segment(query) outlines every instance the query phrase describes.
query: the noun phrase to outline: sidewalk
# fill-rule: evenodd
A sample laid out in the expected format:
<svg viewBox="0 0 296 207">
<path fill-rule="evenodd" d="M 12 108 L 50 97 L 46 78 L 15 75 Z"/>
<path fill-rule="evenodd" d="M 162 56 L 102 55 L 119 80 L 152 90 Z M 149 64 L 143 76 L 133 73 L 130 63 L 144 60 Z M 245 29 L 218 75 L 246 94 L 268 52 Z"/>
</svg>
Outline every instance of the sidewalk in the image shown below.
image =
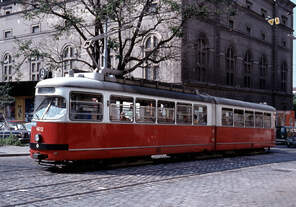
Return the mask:
<svg viewBox="0 0 296 207">
<path fill-rule="evenodd" d="M 29 146 L 0 146 L 0 157 L 15 156 L 28 156 L 29 154 Z"/>
</svg>

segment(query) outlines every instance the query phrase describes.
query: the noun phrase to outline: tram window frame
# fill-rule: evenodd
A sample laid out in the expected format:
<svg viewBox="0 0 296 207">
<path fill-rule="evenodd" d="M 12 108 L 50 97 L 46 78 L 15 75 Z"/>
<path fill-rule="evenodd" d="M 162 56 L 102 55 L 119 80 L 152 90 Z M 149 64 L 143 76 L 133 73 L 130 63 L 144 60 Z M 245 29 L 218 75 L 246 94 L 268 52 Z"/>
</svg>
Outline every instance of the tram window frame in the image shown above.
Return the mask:
<svg viewBox="0 0 296 207">
<path fill-rule="evenodd" d="M 130 96 L 112 95 L 109 98 L 109 120 L 112 122 L 126 122 L 130 123 L 134 121 L 134 113 L 135 115 L 134 108 L 134 97 Z M 125 104 L 130 106 L 124 106 L 124 103 L 127 103 Z M 115 106 L 115 108 L 112 107 Z M 118 107 L 119 105 L 119 109 Z"/>
<path fill-rule="evenodd" d="M 177 102 L 176 107 L 176 120 L 177 124 L 193 125 L 192 124 L 192 104 L 188 103 L 181 102 Z M 184 108 L 186 109 L 185 111 L 183 110 Z M 186 110 L 189 109 L 189 111 Z"/>
<path fill-rule="evenodd" d="M 35 120 L 59 120 L 63 119 L 67 112 L 67 107 L 66 98 L 61 96 L 49 96 L 39 95 L 35 97 L 35 101 L 38 103 L 39 102 L 38 106 L 35 111 L 33 118 Z"/>
<path fill-rule="evenodd" d="M 243 109 L 234 109 L 233 116 L 233 124 L 235 127 L 239 127 L 243 128 L 245 127 L 244 116 L 245 116 L 244 111 Z"/>
<path fill-rule="evenodd" d="M 77 91 L 72 91 L 70 94 L 69 103 L 70 101 L 69 108 L 69 116 L 70 120 L 75 121 L 90 121 L 101 122 L 103 121 L 104 107 L 104 98 L 103 94 L 99 93 L 89 93 Z M 72 97 L 73 95 L 88 96 L 91 100 L 86 99 L 86 100 L 80 99 L 82 100 L 73 100 Z M 73 111 L 74 105 L 75 109 Z M 95 106 L 97 105 L 98 107 Z"/>
<path fill-rule="evenodd" d="M 254 128 L 255 126 L 255 116 L 254 111 L 250 111 L 246 110 L 245 113 L 245 127 L 248 128 Z M 248 120 L 249 117 L 253 117 L 252 118 Z"/>
<path fill-rule="evenodd" d="M 207 117 L 208 113 L 207 111 L 208 107 L 205 105 L 197 104 L 193 104 L 193 125 L 207 125 Z"/>
<path fill-rule="evenodd" d="M 272 123 L 271 125 L 272 120 L 272 116 L 271 113 L 264 113 L 263 116 L 263 127 L 266 128 L 272 128 Z M 267 121 L 269 121 L 268 124 L 267 126 L 266 122 L 267 124 L 266 119 L 266 117 L 269 117 L 269 120 L 268 119 Z"/>
<path fill-rule="evenodd" d="M 156 100 L 152 99 L 144 98 L 136 98 L 135 105 L 135 119 L 137 123 L 155 123 L 156 119 Z M 144 102 L 144 106 L 140 104 Z"/>
<path fill-rule="evenodd" d="M 233 118 L 233 110 L 232 108 L 222 107 L 221 112 L 221 122 L 222 126 L 234 127 L 233 126 L 234 121 Z"/>
<path fill-rule="evenodd" d="M 263 128 L 264 127 L 263 123 L 264 125 L 263 116 L 264 118 L 263 114 L 265 113 L 256 111 L 255 114 L 255 128 Z M 261 124 L 259 122 L 260 120 Z M 262 116 L 259 116 L 260 115 Z"/>
<path fill-rule="evenodd" d="M 175 124 L 176 105 L 175 102 L 171 101 L 159 100 L 157 102 L 157 123 L 162 124 Z"/>
</svg>

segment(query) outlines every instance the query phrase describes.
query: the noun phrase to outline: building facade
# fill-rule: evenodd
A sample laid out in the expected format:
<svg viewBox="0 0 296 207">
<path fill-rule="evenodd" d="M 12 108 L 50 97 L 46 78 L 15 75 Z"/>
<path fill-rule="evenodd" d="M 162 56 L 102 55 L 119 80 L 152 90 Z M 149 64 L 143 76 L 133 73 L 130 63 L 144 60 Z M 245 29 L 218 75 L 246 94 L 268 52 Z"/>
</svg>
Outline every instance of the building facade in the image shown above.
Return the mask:
<svg viewBox="0 0 296 207">
<path fill-rule="evenodd" d="M 275 107 L 279 110 L 287 110 L 292 109 L 292 100 L 293 96 L 292 92 L 293 62 L 292 56 L 293 48 L 293 9 L 295 6 L 290 0 L 238 0 L 236 7 L 237 12 L 234 16 L 227 18 L 220 16 L 210 20 L 194 19 L 187 21 L 182 47 L 182 79 L 183 83 L 197 88 L 202 92 L 212 95 L 260 103 L 266 103 Z M 280 19 L 280 24 L 269 25 L 267 20 L 277 17 Z"/>
<path fill-rule="evenodd" d="M 289 0 L 237 0 L 235 5 L 236 15 L 231 17 L 222 15 L 207 19 L 195 18 L 186 21 L 182 40 L 176 38 L 173 42 L 180 47 L 180 59 L 170 60 L 140 68 L 131 73 L 129 77 L 174 83 L 180 83 L 194 87 L 202 93 L 258 103 L 266 103 L 275 107 L 279 110 L 287 110 L 292 109 L 292 73 L 293 61 L 292 56 L 293 12 L 294 4 Z M 15 102 L 7 105 L 4 110 L 9 119 L 25 119 L 27 114 L 33 113 L 34 88 L 39 78 L 39 69 L 49 67 L 41 57 L 34 57 L 24 60 L 18 53 L 18 41 L 32 41 L 32 44 L 40 44 L 40 48 L 51 49 L 61 61 L 60 66 L 54 70 L 54 76 L 64 76 L 70 69 L 89 72 L 90 68 L 76 61 L 78 58 L 91 62 L 90 58 L 82 46 L 83 40 L 74 32 L 62 36 L 58 40 L 54 38 L 55 31 L 53 25 L 59 21 L 55 18 L 28 20 L 23 17 L 22 8 L 15 0 L 0 0 L 0 79 L 3 84 L 9 83 L 13 85 L 12 94 L 15 98 Z M 167 35 L 165 26 L 159 31 L 152 31 L 142 40 L 135 52 L 143 56 L 149 53 L 160 40 Z M 109 58 L 109 65 L 116 64 L 116 53 L 111 50 Z M 279 17 L 281 24 L 273 25 L 268 24 L 267 19 Z M 156 5 L 160 1 L 155 1 Z M 146 24 L 150 24 L 148 19 Z"/>
</svg>

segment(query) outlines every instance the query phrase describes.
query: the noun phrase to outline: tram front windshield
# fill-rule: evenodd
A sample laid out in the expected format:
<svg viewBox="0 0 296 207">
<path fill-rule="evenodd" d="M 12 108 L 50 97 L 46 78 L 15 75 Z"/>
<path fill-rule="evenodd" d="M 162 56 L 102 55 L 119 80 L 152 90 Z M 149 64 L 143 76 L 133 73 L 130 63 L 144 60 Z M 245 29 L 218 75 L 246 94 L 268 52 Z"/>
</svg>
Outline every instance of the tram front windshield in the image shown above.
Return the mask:
<svg viewBox="0 0 296 207">
<path fill-rule="evenodd" d="M 45 96 L 36 96 L 35 100 L 37 105 L 35 106 L 37 106 L 33 116 L 34 121 L 35 120 L 57 120 L 63 118 L 66 113 L 66 102 L 65 98 L 61 97 Z"/>
</svg>

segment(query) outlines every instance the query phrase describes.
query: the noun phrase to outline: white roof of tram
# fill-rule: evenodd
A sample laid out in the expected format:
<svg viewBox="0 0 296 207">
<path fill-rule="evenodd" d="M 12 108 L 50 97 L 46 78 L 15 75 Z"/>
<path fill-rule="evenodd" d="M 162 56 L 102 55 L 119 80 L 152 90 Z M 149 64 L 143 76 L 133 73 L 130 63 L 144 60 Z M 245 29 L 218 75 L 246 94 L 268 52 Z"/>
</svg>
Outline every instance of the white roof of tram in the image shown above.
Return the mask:
<svg viewBox="0 0 296 207">
<path fill-rule="evenodd" d="M 275 111 L 274 107 L 264 104 L 260 104 L 230 99 L 211 96 L 210 95 L 196 94 L 185 93 L 168 90 L 153 88 L 138 86 L 112 82 L 102 81 L 94 79 L 87 77 L 57 77 L 40 81 L 36 86 L 36 88 L 51 87 L 67 87 L 85 89 L 93 89 L 110 91 L 123 92 L 161 97 L 176 99 L 195 101 L 213 103 L 240 107 L 249 108 L 260 110 L 271 111 Z"/>
</svg>

